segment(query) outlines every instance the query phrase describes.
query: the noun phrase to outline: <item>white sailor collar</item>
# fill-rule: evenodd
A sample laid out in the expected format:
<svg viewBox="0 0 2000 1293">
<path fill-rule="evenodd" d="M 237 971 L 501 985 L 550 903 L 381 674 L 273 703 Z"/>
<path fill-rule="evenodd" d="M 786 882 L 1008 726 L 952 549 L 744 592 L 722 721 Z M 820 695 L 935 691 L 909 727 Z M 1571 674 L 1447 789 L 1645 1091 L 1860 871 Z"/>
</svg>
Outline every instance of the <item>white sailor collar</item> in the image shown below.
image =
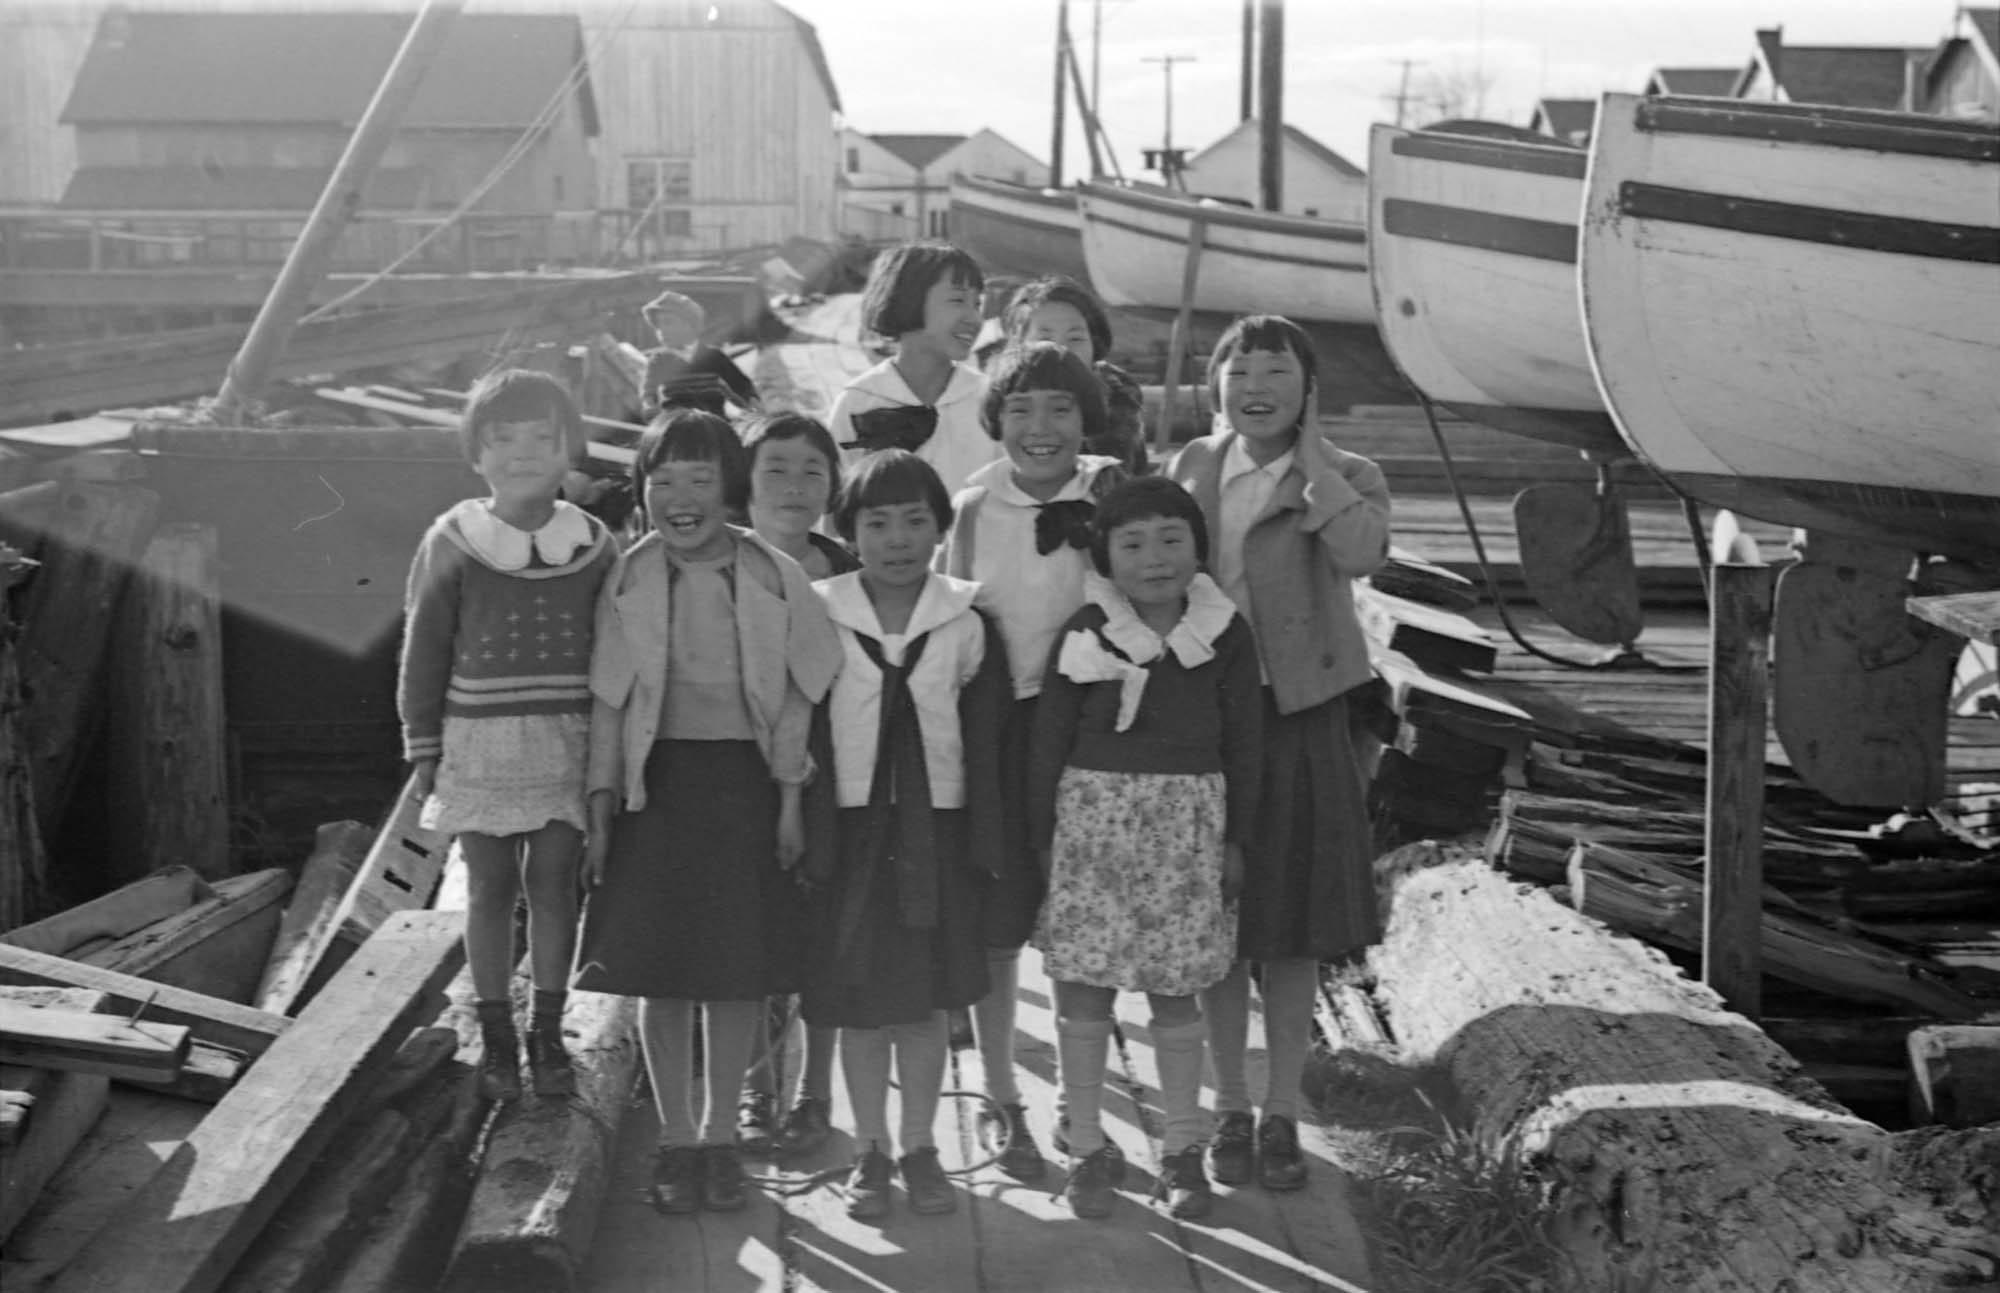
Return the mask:
<svg viewBox="0 0 2000 1293">
<path fill-rule="evenodd" d="M 1107 456 L 1079 454 L 1076 460 L 1076 471 L 1050 499 L 1036 499 L 1022 490 L 1016 481 L 1012 457 L 1004 456 L 983 466 L 966 478 L 966 486 L 978 485 L 986 489 L 990 495 L 1002 501 L 1022 507 L 1034 508 L 1045 503 L 1089 498 L 1097 476 L 1107 467 L 1119 465 L 1118 460 Z"/>
<path fill-rule="evenodd" d="M 511 572 L 525 569 L 535 555 L 547 566 L 560 566 L 568 563 L 596 540 L 587 512 L 559 498 L 549 521 L 535 531 L 524 531 L 496 517 L 484 499 L 466 499 L 447 512 L 447 521 L 455 527 L 470 551 L 482 561 L 497 570 Z"/>
<path fill-rule="evenodd" d="M 850 388 L 888 400 L 899 405 L 912 406 L 925 404 L 911 389 L 894 360 L 890 358 L 856 376 L 849 384 Z M 944 390 L 935 402 L 935 407 L 980 397 L 984 390 L 984 378 L 978 370 L 962 362 L 954 362 L 951 375 Z"/>
<path fill-rule="evenodd" d="M 821 594 L 832 622 L 879 641 L 892 638 L 912 639 L 941 626 L 973 608 L 979 584 L 930 571 L 904 632 L 896 636 L 885 633 L 864 587 L 860 570 L 816 582 L 813 586 Z"/>
</svg>

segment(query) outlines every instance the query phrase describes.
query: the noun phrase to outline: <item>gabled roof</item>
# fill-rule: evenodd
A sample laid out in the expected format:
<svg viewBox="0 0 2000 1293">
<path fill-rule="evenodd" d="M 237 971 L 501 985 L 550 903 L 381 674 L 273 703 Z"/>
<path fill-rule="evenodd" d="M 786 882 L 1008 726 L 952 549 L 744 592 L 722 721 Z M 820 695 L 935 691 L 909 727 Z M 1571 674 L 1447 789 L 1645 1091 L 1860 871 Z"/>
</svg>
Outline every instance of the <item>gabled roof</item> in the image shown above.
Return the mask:
<svg viewBox="0 0 2000 1293">
<path fill-rule="evenodd" d="M 1963 7 L 1959 11 L 1976 37 L 1982 41 L 1990 55 L 2000 56 L 2000 7 Z"/>
<path fill-rule="evenodd" d="M 1906 106 L 1906 90 L 1912 73 L 1930 53 L 1929 48 L 1838 46 L 1791 46 L 1782 43 L 1782 29 L 1758 30 L 1758 52 L 1738 77 L 1731 94 L 1741 94 L 1754 76 L 1760 62 L 1792 103 L 1896 110 Z"/>
<path fill-rule="evenodd" d="M 1308 155 L 1324 163 L 1337 173 L 1350 178 L 1359 178 L 1365 175 L 1363 171 L 1341 155 L 1288 121 L 1281 126 L 1281 133 L 1284 140 L 1298 147 Z M 1193 155 L 1189 160 L 1191 166 L 1198 166 L 1202 157 L 1224 146 L 1246 131 L 1254 135 L 1261 131 L 1260 119 L 1253 116 L 1242 120 L 1222 137 Z"/>
<path fill-rule="evenodd" d="M 394 13 L 132 12 L 113 10 L 101 18 L 60 120 L 67 124 L 352 124 L 359 119 L 409 27 L 409 16 Z M 584 59 L 581 22 L 573 15 L 495 15 L 458 16 L 401 125 L 407 128 L 525 128 Z M 587 71 L 575 86 L 586 134 L 599 131 Z"/>
<path fill-rule="evenodd" d="M 1592 99 L 1543 98 L 1538 101 L 1530 128 L 1542 128 L 1551 136 L 1566 141 L 1572 141 L 1593 132 L 1597 101 Z"/>
<path fill-rule="evenodd" d="M 969 137 L 963 134 L 871 134 L 869 138 L 895 155 L 916 170 L 922 170 Z"/>
<path fill-rule="evenodd" d="M 1739 69 L 1732 67 L 1659 67 L 1653 72 L 1648 88 L 1649 93 L 1682 96 L 1726 96 L 1730 94 L 1739 75 Z"/>
<path fill-rule="evenodd" d="M 310 211 L 318 200 L 332 168 L 84 166 L 73 174 L 58 205 L 69 210 L 230 211 Z M 419 168 L 377 168 L 369 176 L 361 206 L 374 210 L 411 210 L 422 206 L 429 175 Z"/>
<path fill-rule="evenodd" d="M 834 112 L 842 112 L 841 100 L 828 62 L 814 25 L 780 5 L 773 5 L 793 19 L 808 59 L 825 90 Z"/>
</svg>

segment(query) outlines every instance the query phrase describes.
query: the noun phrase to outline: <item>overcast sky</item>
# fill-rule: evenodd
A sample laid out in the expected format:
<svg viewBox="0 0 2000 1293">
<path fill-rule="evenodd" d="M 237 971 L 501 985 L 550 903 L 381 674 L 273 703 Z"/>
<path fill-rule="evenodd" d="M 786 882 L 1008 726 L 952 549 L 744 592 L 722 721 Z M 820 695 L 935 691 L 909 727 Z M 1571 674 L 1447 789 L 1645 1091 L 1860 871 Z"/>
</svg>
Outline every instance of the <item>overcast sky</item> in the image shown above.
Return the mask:
<svg viewBox="0 0 2000 1293">
<path fill-rule="evenodd" d="M 1654 66 L 1740 66 L 1749 60 L 1757 27 L 1783 25 L 1787 44 L 1929 46 L 1952 32 L 1957 5 L 1943 0 L 1291 0 L 1286 6 L 1286 119 L 1363 166 L 1368 126 L 1394 117 L 1393 101 L 1407 59 L 1412 91 L 1432 88 L 1429 79 L 1486 80 L 1485 116 L 1524 124 L 1539 97 L 1592 97 L 1605 90 L 1639 90 Z M 1049 152 L 1056 0 L 780 0 L 818 27 L 851 125 L 868 133 L 967 133 L 988 125 L 1045 161 Z M 1199 148 L 1237 121 L 1241 0 L 1102 0 L 1101 116 L 1130 173 L 1142 147 L 1159 145 L 1163 127 L 1163 68 L 1146 57 L 1191 56 L 1197 61 L 1173 65 L 1175 143 Z M 1088 82 L 1093 0 L 1071 0 L 1071 27 Z M 1066 149 L 1072 174 L 1085 160 L 1080 134 L 1072 133 Z"/>
</svg>

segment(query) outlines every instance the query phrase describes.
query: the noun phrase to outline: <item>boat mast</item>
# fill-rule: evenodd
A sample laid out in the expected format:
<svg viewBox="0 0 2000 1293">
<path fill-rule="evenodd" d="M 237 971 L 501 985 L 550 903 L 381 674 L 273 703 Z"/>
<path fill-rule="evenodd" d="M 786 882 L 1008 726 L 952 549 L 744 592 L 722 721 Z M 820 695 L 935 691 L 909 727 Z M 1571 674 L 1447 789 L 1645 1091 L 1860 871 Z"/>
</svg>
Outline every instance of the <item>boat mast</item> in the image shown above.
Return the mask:
<svg viewBox="0 0 2000 1293">
<path fill-rule="evenodd" d="M 1256 10 L 1256 0 L 1243 0 L 1241 17 L 1239 121 L 1248 121 L 1254 114 Z"/>
<path fill-rule="evenodd" d="M 1282 209 L 1283 58 L 1283 0 L 1262 0 L 1258 79 L 1260 131 L 1259 170 L 1262 209 L 1274 212 Z"/>
<path fill-rule="evenodd" d="M 229 364 L 215 402 L 215 416 L 220 423 L 240 417 L 262 387 L 280 357 L 341 233 L 359 208 L 367 180 L 389 144 L 443 44 L 465 0 L 424 0 L 288 256 L 236 355 Z"/>
<path fill-rule="evenodd" d="M 1049 183 L 1052 188 L 1062 188 L 1063 178 L 1066 101 L 1066 61 L 1069 57 L 1068 16 L 1069 0 L 1059 0 L 1053 70 L 1054 83 L 1050 175 Z"/>
</svg>

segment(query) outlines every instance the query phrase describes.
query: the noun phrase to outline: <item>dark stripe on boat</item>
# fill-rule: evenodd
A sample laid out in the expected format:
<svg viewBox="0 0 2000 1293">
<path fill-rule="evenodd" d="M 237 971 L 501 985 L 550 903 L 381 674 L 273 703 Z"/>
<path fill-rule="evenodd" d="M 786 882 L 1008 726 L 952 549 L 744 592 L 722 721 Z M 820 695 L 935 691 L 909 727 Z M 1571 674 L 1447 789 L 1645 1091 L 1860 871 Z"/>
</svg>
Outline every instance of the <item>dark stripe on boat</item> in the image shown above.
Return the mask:
<svg viewBox="0 0 2000 1293">
<path fill-rule="evenodd" d="M 1388 197 L 1383 204 L 1384 229 L 1387 233 L 1507 254 L 1567 263 L 1577 260 L 1577 229 L 1574 225 Z"/>
<path fill-rule="evenodd" d="M 1752 108 L 1652 99 L 1638 103 L 1633 124 L 1639 131 L 1756 139 L 1986 162 L 2000 161 L 2000 133 L 1989 123 L 1968 123 L 1946 119 L 1819 109 L 1802 105 L 1762 105 Z"/>
<path fill-rule="evenodd" d="M 1218 240 L 1212 227 L 1204 239 L 1203 254 L 1213 253 L 1315 268 L 1366 273 L 1367 264 L 1328 261 L 1253 249 Z M 1086 215 L 1086 221 L 1100 223 L 1179 247 L 1186 247 L 1186 235 L 1168 232 L 1101 214 Z"/>
<path fill-rule="evenodd" d="M 1585 175 L 1588 157 L 1582 150 L 1551 146 L 1547 147 L 1479 139 L 1474 137 L 1415 133 L 1397 137 L 1392 143 L 1392 153 L 1396 155 L 1495 169 L 1509 170 L 1580 179 Z"/>
<path fill-rule="evenodd" d="M 1701 192 L 1629 181 L 1620 184 L 1620 211 L 1630 216 L 1887 253 L 2000 265 L 2000 230 L 1992 225 L 1961 225 L 1869 214 Z"/>
<path fill-rule="evenodd" d="M 1240 228 L 1261 233 L 1272 233 L 1321 241 L 1366 243 L 1365 229 L 1347 224 L 1337 224 L 1311 217 L 1265 212 L 1218 202 L 1202 206 L 1187 198 L 1158 197 L 1130 190 L 1101 187 L 1091 195 L 1102 203 L 1135 207 L 1183 219 L 1202 218 L 1212 231 L 1218 227 Z"/>
</svg>

